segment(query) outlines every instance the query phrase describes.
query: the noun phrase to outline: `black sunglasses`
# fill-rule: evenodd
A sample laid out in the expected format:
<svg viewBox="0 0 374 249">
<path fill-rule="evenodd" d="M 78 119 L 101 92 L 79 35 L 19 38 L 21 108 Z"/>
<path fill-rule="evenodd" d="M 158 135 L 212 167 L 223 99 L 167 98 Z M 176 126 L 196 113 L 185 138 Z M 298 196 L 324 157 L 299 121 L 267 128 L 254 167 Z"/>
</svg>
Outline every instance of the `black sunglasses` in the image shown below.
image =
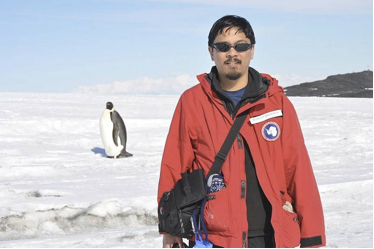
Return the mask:
<svg viewBox="0 0 374 249">
<path fill-rule="evenodd" d="M 244 52 L 252 48 L 253 44 L 243 43 L 239 43 L 233 46 L 229 44 L 224 42 L 219 42 L 221 43 L 216 43 L 211 46 L 221 52 L 228 52 L 232 47 L 238 52 Z"/>
</svg>

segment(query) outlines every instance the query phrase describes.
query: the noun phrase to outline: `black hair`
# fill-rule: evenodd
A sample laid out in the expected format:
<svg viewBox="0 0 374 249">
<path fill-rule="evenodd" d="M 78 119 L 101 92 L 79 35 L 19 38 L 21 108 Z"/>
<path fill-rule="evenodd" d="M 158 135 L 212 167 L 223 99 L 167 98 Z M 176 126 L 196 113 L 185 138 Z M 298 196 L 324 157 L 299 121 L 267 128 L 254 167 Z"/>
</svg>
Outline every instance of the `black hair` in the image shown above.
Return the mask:
<svg viewBox="0 0 374 249">
<path fill-rule="evenodd" d="M 238 28 L 238 32 L 240 31 L 244 33 L 249 40 L 250 38 L 251 44 L 255 44 L 255 36 L 252 28 L 250 24 L 246 19 L 239 16 L 233 15 L 226 15 L 215 22 L 212 27 L 209 33 L 208 40 L 208 45 L 211 47 L 213 44 L 213 42 L 218 34 L 222 34 L 225 28 L 228 27 L 227 31 L 234 27 Z"/>
</svg>

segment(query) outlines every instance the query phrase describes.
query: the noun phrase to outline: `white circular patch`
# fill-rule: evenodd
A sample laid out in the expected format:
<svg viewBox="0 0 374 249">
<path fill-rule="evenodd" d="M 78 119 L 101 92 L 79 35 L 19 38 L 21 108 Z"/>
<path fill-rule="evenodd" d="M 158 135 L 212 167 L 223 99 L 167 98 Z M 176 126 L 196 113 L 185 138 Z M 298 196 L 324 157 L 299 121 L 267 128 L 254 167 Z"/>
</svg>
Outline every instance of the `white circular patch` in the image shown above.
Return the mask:
<svg viewBox="0 0 374 249">
<path fill-rule="evenodd" d="M 278 139 L 280 134 L 280 129 L 277 123 L 273 122 L 267 122 L 262 128 L 262 134 L 265 140 L 272 141 L 274 141 Z"/>
</svg>

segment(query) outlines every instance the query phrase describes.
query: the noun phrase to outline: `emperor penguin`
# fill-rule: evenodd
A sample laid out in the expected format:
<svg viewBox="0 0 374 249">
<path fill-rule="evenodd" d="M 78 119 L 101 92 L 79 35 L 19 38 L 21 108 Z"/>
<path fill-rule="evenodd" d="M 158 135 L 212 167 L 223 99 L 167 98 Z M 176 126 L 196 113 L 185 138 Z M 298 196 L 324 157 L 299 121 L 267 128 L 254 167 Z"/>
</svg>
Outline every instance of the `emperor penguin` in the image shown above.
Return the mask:
<svg viewBox="0 0 374 249">
<path fill-rule="evenodd" d="M 126 157 L 130 157 L 134 155 L 126 151 L 127 135 L 126 128 L 124 122 L 119 113 L 115 110 L 112 102 L 106 102 L 106 108 L 102 114 L 100 120 L 100 130 L 101 136 L 105 149 L 107 157 L 111 158 Z"/>
</svg>

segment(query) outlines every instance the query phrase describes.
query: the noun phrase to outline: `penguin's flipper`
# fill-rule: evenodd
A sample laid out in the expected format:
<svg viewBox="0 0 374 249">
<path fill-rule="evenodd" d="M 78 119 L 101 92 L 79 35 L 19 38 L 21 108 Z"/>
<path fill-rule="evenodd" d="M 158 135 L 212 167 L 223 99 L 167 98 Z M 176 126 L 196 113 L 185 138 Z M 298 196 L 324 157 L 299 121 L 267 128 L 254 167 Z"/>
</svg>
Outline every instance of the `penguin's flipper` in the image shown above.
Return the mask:
<svg viewBox="0 0 374 249">
<path fill-rule="evenodd" d="M 124 147 L 125 148 L 126 148 L 127 138 L 127 134 L 125 125 L 123 120 L 119 113 L 115 110 L 112 112 L 111 113 L 111 118 L 113 123 L 116 127 L 116 131 L 117 129 L 119 133 L 115 134 L 119 136 L 121 141 L 118 141 L 118 138 L 117 141 L 117 146 L 123 145 Z"/>
<path fill-rule="evenodd" d="M 118 125 L 114 124 L 113 127 L 113 137 L 112 135 L 113 139 L 113 141 L 117 147 L 119 143 L 118 144 L 119 132 Z"/>
<path fill-rule="evenodd" d="M 115 145 L 118 146 L 118 143 L 119 145 L 117 138 L 118 140 L 119 133 L 120 129 L 119 131 L 119 126 L 117 122 L 113 122 L 113 116 L 111 111 L 111 119 L 113 123 L 113 127 L 112 138 Z"/>
</svg>

